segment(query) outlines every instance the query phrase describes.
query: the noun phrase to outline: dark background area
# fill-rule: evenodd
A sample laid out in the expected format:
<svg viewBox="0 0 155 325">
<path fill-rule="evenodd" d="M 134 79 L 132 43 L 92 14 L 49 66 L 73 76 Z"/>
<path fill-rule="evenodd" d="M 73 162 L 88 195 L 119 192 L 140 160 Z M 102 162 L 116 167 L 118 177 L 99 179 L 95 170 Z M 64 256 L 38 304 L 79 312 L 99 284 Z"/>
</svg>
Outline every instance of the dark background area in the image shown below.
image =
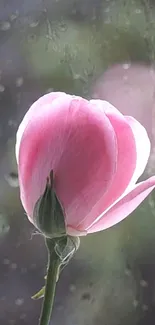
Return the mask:
<svg viewBox="0 0 155 325">
<path fill-rule="evenodd" d="M 60 90 L 88 98 L 97 97 L 111 101 L 125 114 L 133 115 L 144 124 L 148 131 L 152 144 L 151 156 L 144 177 L 155 174 L 155 134 L 154 130 L 155 112 L 154 92 L 155 88 L 154 56 L 155 52 L 155 6 L 153 1 L 90 0 L 0 0 L 0 325 L 37 325 L 42 301 L 32 301 L 31 296 L 43 286 L 47 259 L 43 238 L 35 232 L 34 228 L 27 219 L 20 203 L 17 170 L 14 151 L 16 130 L 20 121 L 31 104 L 43 94 L 53 90 Z M 58 284 L 53 316 L 51 324 L 56 325 L 151 325 L 155 324 L 155 196 L 154 192 L 130 217 L 111 229 L 82 239 L 80 248 L 75 257 L 64 270 Z"/>
</svg>

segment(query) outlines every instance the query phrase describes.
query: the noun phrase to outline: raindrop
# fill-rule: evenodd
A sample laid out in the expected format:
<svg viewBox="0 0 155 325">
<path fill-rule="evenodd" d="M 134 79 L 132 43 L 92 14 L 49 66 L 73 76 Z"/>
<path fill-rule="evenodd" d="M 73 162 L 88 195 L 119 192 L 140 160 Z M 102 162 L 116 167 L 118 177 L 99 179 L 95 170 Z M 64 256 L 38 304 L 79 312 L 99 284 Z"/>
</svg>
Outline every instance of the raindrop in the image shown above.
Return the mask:
<svg viewBox="0 0 155 325">
<path fill-rule="evenodd" d="M 86 95 L 88 94 L 88 88 L 86 84 L 84 87 L 83 85 L 83 94 Z"/>
<path fill-rule="evenodd" d="M 8 125 L 12 127 L 16 127 L 17 126 L 17 122 L 14 120 L 10 119 L 8 122 Z"/>
<path fill-rule="evenodd" d="M 0 28 L 2 31 L 6 31 L 10 29 L 11 27 L 11 26 L 10 22 L 6 21 L 5 21 L 0 24 Z"/>
<path fill-rule="evenodd" d="M 28 37 L 28 41 L 32 42 L 30 41 L 36 41 L 36 35 L 34 34 L 30 34 Z"/>
<path fill-rule="evenodd" d="M 5 88 L 4 85 L 0 84 L 0 92 L 4 92 Z"/>
<path fill-rule="evenodd" d="M 131 270 L 127 268 L 125 270 L 125 275 L 130 276 L 131 276 Z"/>
<path fill-rule="evenodd" d="M 0 234 L 6 234 L 10 229 L 10 225 L 9 227 L 8 221 L 6 216 L 0 213 Z"/>
<path fill-rule="evenodd" d="M 9 324 L 11 325 L 15 325 L 16 324 L 16 320 L 9 320 Z"/>
<path fill-rule="evenodd" d="M 11 187 L 15 188 L 19 187 L 18 174 L 14 172 L 12 172 L 7 175 L 5 175 L 5 178 L 8 183 Z"/>
<path fill-rule="evenodd" d="M 130 68 L 131 64 L 132 63 L 126 63 L 122 65 L 122 66 L 124 70 L 128 70 Z"/>
<path fill-rule="evenodd" d="M 128 76 L 126 75 L 124 75 L 123 78 L 124 81 L 127 81 L 128 80 Z"/>
<path fill-rule="evenodd" d="M 6 296 L 2 296 L 1 299 L 1 301 L 5 301 L 6 300 Z"/>
<path fill-rule="evenodd" d="M 15 304 L 18 306 L 19 306 L 23 305 L 24 301 L 24 299 L 22 298 L 18 298 L 15 300 Z"/>
<path fill-rule="evenodd" d="M 5 265 L 9 265 L 10 264 L 10 260 L 6 258 L 3 260 L 3 264 Z"/>
<path fill-rule="evenodd" d="M 16 80 L 16 87 L 21 87 L 23 85 L 23 81 L 24 83 L 23 77 L 18 77 Z"/>
<path fill-rule="evenodd" d="M 104 19 L 104 24 L 110 24 L 111 22 L 111 18 L 110 17 L 106 17 L 108 18 Z"/>
<path fill-rule="evenodd" d="M 54 90 L 54 88 L 49 88 L 45 91 L 48 93 L 55 91 Z"/>
<path fill-rule="evenodd" d="M 130 24 L 131 24 L 129 20 L 126 20 L 125 22 L 126 26 L 130 26 Z"/>
<path fill-rule="evenodd" d="M 71 284 L 69 288 L 70 292 L 72 292 L 72 293 L 76 291 L 76 286 L 73 284 Z"/>
<path fill-rule="evenodd" d="M 10 20 L 13 21 L 17 18 L 18 14 L 19 13 L 15 13 L 10 16 Z"/>
<path fill-rule="evenodd" d="M 63 22 L 62 21 L 59 25 L 59 27 L 60 31 L 65 32 L 67 29 L 67 24 Z"/>
<path fill-rule="evenodd" d="M 139 303 L 137 299 L 134 299 L 133 301 L 133 305 L 136 309 L 138 307 Z"/>
<path fill-rule="evenodd" d="M 148 287 L 148 282 L 142 279 L 140 282 L 141 287 L 145 288 Z"/>
<path fill-rule="evenodd" d="M 32 21 L 29 26 L 32 28 L 34 28 L 38 26 L 39 22 L 40 21 L 35 20 L 37 21 Z"/>
<path fill-rule="evenodd" d="M 30 269 L 36 269 L 37 266 L 34 262 L 32 265 L 31 263 Z"/>
<path fill-rule="evenodd" d="M 142 309 L 144 312 L 148 311 L 149 308 L 148 305 L 144 304 L 142 305 Z"/>
<path fill-rule="evenodd" d="M 26 318 L 26 314 L 24 313 L 20 315 L 20 319 L 22 320 Z"/>
<path fill-rule="evenodd" d="M 23 267 L 22 269 L 21 267 L 21 273 L 23 274 L 27 273 L 27 268 Z"/>
<path fill-rule="evenodd" d="M 86 292 L 82 294 L 81 299 L 82 300 L 88 300 L 88 302 L 91 298 L 91 294 L 88 292 Z"/>
<path fill-rule="evenodd" d="M 104 12 L 107 13 L 109 13 L 110 9 L 110 7 L 106 7 L 108 8 L 105 8 Z"/>
<path fill-rule="evenodd" d="M 12 270 L 16 270 L 17 268 L 17 264 L 16 263 L 12 263 L 10 266 L 10 267 Z"/>
<path fill-rule="evenodd" d="M 135 11 L 136 14 L 141 14 L 142 12 L 142 10 L 138 8 L 136 8 Z"/>
</svg>

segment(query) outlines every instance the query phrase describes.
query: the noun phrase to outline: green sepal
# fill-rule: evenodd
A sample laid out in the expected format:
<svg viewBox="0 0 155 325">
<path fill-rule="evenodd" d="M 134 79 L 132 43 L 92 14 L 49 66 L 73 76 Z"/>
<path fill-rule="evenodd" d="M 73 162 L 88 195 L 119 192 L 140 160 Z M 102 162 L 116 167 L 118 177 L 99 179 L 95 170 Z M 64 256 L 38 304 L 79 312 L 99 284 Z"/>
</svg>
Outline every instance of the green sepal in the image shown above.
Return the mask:
<svg viewBox="0 0 155 325">
<path fill-rule="evenodd" d="M 44 192 L 43 194 L 36 203 L 35 206 L 33 215 L 33 219 L 36 226 L 46 238 L 51 238 L 49 239 L 55 238 L 62 237 L 66 236 L 66 231 L 64 214 L 63 209 L 59 201 L 54 189 L 54 186 L 53 171 L 51 171 L 50 175 L 47 179 L 46 187 Z"/>
<path fill-rule="evenodd" d="M 45 285 L 43 288 L 31 297 L 33 300 L 37 300 L 43 298 L 45 293 Z"/>
</svg>

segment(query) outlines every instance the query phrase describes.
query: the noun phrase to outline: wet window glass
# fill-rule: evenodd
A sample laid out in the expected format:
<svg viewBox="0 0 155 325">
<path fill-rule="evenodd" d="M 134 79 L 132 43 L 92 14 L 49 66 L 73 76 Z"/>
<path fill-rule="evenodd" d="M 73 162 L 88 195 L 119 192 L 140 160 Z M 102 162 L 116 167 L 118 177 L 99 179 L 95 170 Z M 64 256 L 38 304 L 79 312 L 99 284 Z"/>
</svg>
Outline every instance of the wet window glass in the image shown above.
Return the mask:
<svg viewBox="0 0 155 325">
<path fill-rule="evenodd" d="M 30 298 L 44 286 L 47 269 L 47 252 L 44 237 L 40 231 L 39 220 L 36 228 L 28 214 L 26 201 L 24 209 L 20 197 L 20 180 L 15 153 L 16 133 L 19 125 L 31 105 L 44 95 L 57 92 L 63 92 L 71 96 L 58 98 L 62 106 L 70 105 L 67 112 L 72 115 L 73 106 L 77 115 L 78 105 L 84 105 L 81 114 L 85 114 L 85 109 L 88 104 L 92 116 L 97 108 L 100 115 L 91 120 L 86 138 L 86 153 L 91 147 L 98 159 L 108 160 L 101 179 L 101 167 L 91 153 L 85 156 L 84 142 L 80 142 L 80 148 L 73 160 L 74 168 L 68 167 L 70 177 L 76 180 L 76 185 L 65 189 L 73 199 L 73 203 L 68 206 L 66 193 L 61 203 L 67 202 L 67 214 L 73 213 L 81 218 L 74 232 L 69 216 L 67 227 L 68 234 L 80 236 L 80 247 L 72 259 L 60 274 L 54 302 L 51 325 L 122 325 L 126 324 L 141 325 L 153 325 L 155 320 L 155 194 L 153 190 L 155 179 L 147 180 L 155 174 L 155 6 L 154 0 L 0 0 L 0 325 L 25 325 L 38 324 L 42 301 Z M 144 195 L 141 203 L 134 211 L 125 206 L 121 217 L 122 210 L 118 203 L 116 210 L 121 219 L 111 223 L 107 210 L 113 213 L 112 203 L 122 199 L 121 194 L 125 195 L 125 200 L 135 201 L 130 195 L 137 181 L 146 181 L 146 188 L 136 195 Z M 147 140 L 141 128 L 137 131 L 136 143 L 128 140 L 132 132 L 123 131 L 126 124 L 122 124 L 112 133 L 118 116 L 109 122 L 109 109 L 113 110 L 112 106 L 117 109 L 130 125 L 130 116 L 138 121 L 146 129 L 151 145 L 150 156 Z M 45 157 L 38 174 L 31 161 L 33 153 L 23 144 L 23 155 L 30 157 L 26 162 L 20 157 L 23 168 L 27 163 L 27 173 L 34 179 L 43 173 L 49 163 L 49 156 Z M 72 156 L 69 151 L 65 154 L 60 145 L 64 140 L 65 128 L 68 120 L 72 122 L 71 115 L 65 118 L 61 131 L 56 135 L 51 127 L 52 136 L 57 142 L 56 155 L 66 164 L 66 157 L 72 161 Z M 74 131 L 74 124 L 68 134 L 64 145 L 74 149 L 74 138 L 82 131 L 90 116 L 81 120 L 74 119 L 77 126 Z M 107 179 L 116 173 L 112 149 L 120 157 L 122 164 L 114 188 L 101 204 L 101 187 L 105 196 L 113 179 Z M 36 120 L 32 113 L 34 128 L 31 145 L 35 147 L 35 138 L 39 139 L 35 148 L 38 156 L 42 149 L 42 137 L 37 138 Z M 80 188 L 77 169 L 88 175 L 87 180 L 88 187 Z M 107 135 L 99 133 L 95 123 L 102 124 L 101 112 L 103 109 Z M 49 102 L 47 101 L 44 108 L 45 112 L 42 127 L 44 137 Z M 53 150 L 48 136 L 44 146 L 49 152 Z M 123 183 L 124 175 L 129 171 L 131 182 Z M 31 185 L 27 190 L 28 201 L 32 204 Z M 56 187 L 59 191 L 61 178 L 56 173 Z M 98 214 L 94 221 L 93 214 L 98 203 Z M 92 223 L 86 222 L 87 211 Z M 66 178 L 63 173 L 63 183 L 60 198 Z M 79 97 L 87 101 L 80 104 Z M 94 191 L 94 186 L 98 186 L 99 192 Z M 92 185 L 95 178 L 98 185 Z M 40 116 L 36 107 L 36 116 Z M 100 146 L 100 153 L 95 150 Z M 103 156 L 101 153 L 103 140 Z M 50 230 L 45 227 L 46 234 Z M 95 139 L 98 133 L 99 141 Z M 109 134 L 114 134 L 115 140 Z M 125 160 L 128 154 L 128 164 Z M 91 170 L 92 158 L 94 162 Z M 82 170 L 84 161 L 86 166 Z"/>
</svg>

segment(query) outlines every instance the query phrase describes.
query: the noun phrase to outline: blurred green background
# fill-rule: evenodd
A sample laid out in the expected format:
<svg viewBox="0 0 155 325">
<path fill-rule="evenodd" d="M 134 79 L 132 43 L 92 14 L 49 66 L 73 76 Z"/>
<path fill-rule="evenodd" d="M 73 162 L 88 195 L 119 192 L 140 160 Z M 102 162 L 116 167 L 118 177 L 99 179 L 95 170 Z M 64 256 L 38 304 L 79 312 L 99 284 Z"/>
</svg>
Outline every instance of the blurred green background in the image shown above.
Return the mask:
<svg viewBox="0 0 155 325">
<path fill-rule="evenodd" d="M 96 96 L 120 105 L 120 110 L 139 119 L 147 128 L 152 144 L 151 156 L 143 179 L 155 173 L 154 163 L 155 159 L 154 149 L 155 145 L 154 123 L 155 113 L 154 99 L 155 81 L 154 77 L 155 33 L 155 6 L 153 1 L 93 0 L 28 0 L 24 2 L 20 0 L 0 0 L 0 168 L 0 325 L 33 325 L 38 324 L 41 302 L 31 300 L 31 296 L 43 285 L 47 258 L 43 239 L 29 223 L 21 206 L 19 194 L 17 169 L 14 152 L 15 136 L 18 125 L 30 105 L 43 94 L 52 91 L 60 90 L 88 98 Z M 154 192 L 131 216 L 116 226 L 103 232 L 82 239 L 80 248 L 75 257 L 63 272 L 59 282 L 55 302 L 53 318 L 51 324 L 56 325 L 153 325 L 155 321 L 155 196 Z"/>
</svg>

